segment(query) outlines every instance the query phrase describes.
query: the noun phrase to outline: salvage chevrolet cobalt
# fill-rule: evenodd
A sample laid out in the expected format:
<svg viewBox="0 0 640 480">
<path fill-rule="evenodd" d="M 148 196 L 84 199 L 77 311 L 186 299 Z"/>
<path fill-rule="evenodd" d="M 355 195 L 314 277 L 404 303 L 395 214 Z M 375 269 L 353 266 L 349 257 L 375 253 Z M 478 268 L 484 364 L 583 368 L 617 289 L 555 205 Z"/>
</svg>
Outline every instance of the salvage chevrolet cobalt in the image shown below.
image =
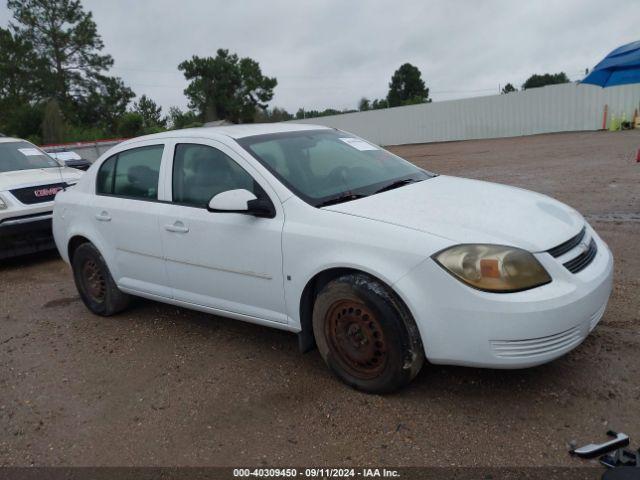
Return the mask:
<svg viewBox="0 0 640 480">
<path fill-rule="evenodd" d="M 316 346 L 331 370 L 347 384 L 367 392 L 389 392 L 406 384 L 417 375 L 426 359 L 432 363 L 501 368 L 529 367 L 553 360 L 579 345 L 603 316 L 611 290 L 613 258 L 607 246 L 577 211 L 548 197 L 512 187 L 430 173 L 362 139 L 342 131 L 310 125 L 274 124 L 180 130 L 125 141 L 101 157 L 74 188 L 56 196 L 53 224 L 55 240 L 62 257 L 71 264 L 81 300 L 97 315 L 113 315 L 125 309 L 134 295 L 295 332 L 303 352 Z"/>
</svg>

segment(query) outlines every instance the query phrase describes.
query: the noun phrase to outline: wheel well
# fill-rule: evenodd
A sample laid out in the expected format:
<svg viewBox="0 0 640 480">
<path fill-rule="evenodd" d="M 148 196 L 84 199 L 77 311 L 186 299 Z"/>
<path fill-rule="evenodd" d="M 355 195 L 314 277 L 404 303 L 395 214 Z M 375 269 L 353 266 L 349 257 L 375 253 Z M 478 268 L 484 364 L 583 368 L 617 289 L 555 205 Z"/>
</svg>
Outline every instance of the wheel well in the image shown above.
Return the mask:
<svg viewBox="0 0 640 480">
<path fill-rule="evenodd" d="M 327 283 L 344 275 L 349 274 L 358 273 L 366 275 L 373 278 L 394 292 L 385 282 L 374 276 L 366 272 L 360 270 L 349 268 L 333 268 L 318 273 L 308 282 L 303 291 L 300 303 L 300 314 L 301 330 L 298 334 L 299 349 L 303 353 L 307 352 L 315 348 L 315 339 L 313 329 L 312 317 L 315 300 L 318 294 Z"/>
<path fill-rule="evenodd" d="M 68 257 L 70 262 L 74 261 L 73 260 L 73 256 L 75 252 L 79 246 L 85 243 L 91 243 L 88 239 L 82 236 L 75 236 L 70 239 L 68 246 Z"/>
</svg>

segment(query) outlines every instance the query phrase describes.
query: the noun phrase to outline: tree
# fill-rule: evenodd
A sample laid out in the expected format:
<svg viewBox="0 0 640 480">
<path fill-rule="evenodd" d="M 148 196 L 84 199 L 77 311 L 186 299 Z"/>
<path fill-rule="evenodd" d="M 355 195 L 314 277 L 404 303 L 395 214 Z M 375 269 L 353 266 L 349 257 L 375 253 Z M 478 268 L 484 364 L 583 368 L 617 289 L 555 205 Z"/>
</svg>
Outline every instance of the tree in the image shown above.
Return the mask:
<svg viewBox="0 0 640 480">
<path fill-rule="evenodd" d="M 46 69 L 41 73 L 47 77 L 48 94 L 64 105 L 68 105 L 70 97 L 84 96 L 93 90 L 96 84 L 101 82 L 102 73 L 114 64 L 111 56 L 98 53 L 105 47 L 97 31 L 97 27 L 90 12 L 85 12 L 79 0 L 8 0 L 7 5 L 13 12 L 13 17 L 16 22 L 10 25 L 15 34 L 33 45 L 38 55 L 46 64 Z"/>
<path fill-rule="evenodd" d="M 198 126 L 202 126 L 197 114 L 192 111 L 183 112 L 180 108 L 174 106 L 169 109 L 168 120 L 168 127 L 171 129 L 181 129 Z"/>
<path fill-rule="evenodd" d="M 421 73 L 419 69 L 409 63 L 405 63 L 397 70 L 393 74 L 389 87 L 387 98 L 388 105 L 392 107 L 410 104 L 429 102 L 429 91 L 421 77 Z"/>
<path fill-rule="evenodd" d="M 40 102 L 43 98 L 42 85 L 38 77 L 34 72 L 42 68 L 42 64 L 31 44 L 27 41 L 15 35 L 9 30 L 0 28 L 0 131 L 5 133 L 26 138 L 39 136 L 42 119 L 42 106 Z"/>
<path fill-rule="evenodd" d="M 119 119 L 124 115 L 131 100 L 135 95 L 133 91 L 124 85 L 124 83 L 119 78 L 111 77 L 99 77 L 99 82 L 95 84 L 86 97 L 78 99 L 75 105 L 80 123 L 88 125 L 97 125 L 104 129 L 108 134 L 113 134 L 117 133 Z"/>
<path fill-rule="evenodd" d="M 121 137 L 128 138 L 135 137 L 143 134 L 144 128 L 144 118 L 139 112 L 127 112 L 120 117 L 118 123 L 118 128 L 117 132 Z"/>
<path fill-rule="evenodd" d="M 257 108 L 266 109 L 268 103 L 273 97 L 273 90 L 277 84 L 277 80 L 263 75 L 259 65 L 255 60 L 248 58 L 240 58 L 235 54 L 229 54 L 228 50 L 218 48 L 216 57 L 203 57 L 194 56 L 189 60 L 182 62 L 177 68 L 184 73 L 185 77 L 190 83 L 184 92 L 190 101 L 189 107 L 198 112 L 202 121 L 220 120 L 225 119 L 235 123 L 244 122 L 252 122 Z"/>
<path fill-rule="evenodd" d="M 37 144 L 41 142 L 41 131 L 43 116 L 43 106 L 40 102 L 36 104 L 22 103 L 13 105 L 10 111 L 0 110 L 0 131 L 5 134 L 28 139 Z"/>
<path fill-rule="evenodd" d="M 547 85 L 560 84 L 565 83 L 569 83 L 570 81 L 566 74 L 563 72 L 559 72 L 561 73 L 551 74 L 547 73 L 542 75 L 536 74 L 531 75 L 522 86 L 522 90 L 541 87 Z"/>
<path fill-rule="evenodd" d="M 365 97 L 362 97 L 359 102 L 358 106 L 358 110 L 361 111 L 366 111 L 371 109 L 371 107 L 370 100 Z"/>
<path fill-rule="evenodd" d="M 14 103 L 38 101 L 42 98 L 42 85 L 38 76 L 33 73 L 42 68 L 43 63 L 36 53 L 31 43 L 7 29 L 0 28 L 0 80 L 0 101 L 10 100 Z"/>
<path fill-rule="evenodd" d="M 290 120 L 294 118 L 289 112 L 282 108 L 274 107 L 276 108 L 263 110 L 261 109 L 257 109 L 254 119 L 256 123 L 270 123 L 286 121 Z"/>
<path fill-rule="evenodd" d="M 8 57 L 8 65 L 14 65 L 10 82 L 0 82 L 15 90 L 15 85 L 21 85 L 22 94 L 9 102 L 15 105 L 27 102 L 32 106 L 44 99 L 55 99 L 68 123 L 69 130 L 80 134 L 88 126 L 91 136 L 96 135 L 96 127 L 108 134 L 116 133 L 119 116 L 124 113 L 129 102 L 135 95 L 119 78 L 106 76 L 106 72 L 113 64 L 112 57 L 100 53 L 104 46 L 91 13 L 84 11 L 80 0 L 8 0 L 7 5 L 12 11 L 14 21 L 10 23 L 10 36 L 4 31 L 0 33 L 0 75 L 4 77 L 1 66 Z M 2 104 L 0 111 L 7 111 L 6 104 Z M 42 125 L 42 117 L 38 123 Z"/>
<path fill-rule="evenodd" d="M 330 108 L 321 111 L 317 110 L 305 110 L 304 108 L 300 108 L 296 114 L 295 119 L 314 118 L 327 116 L 357 112 L 357 110 L 351 109 L 345 109 L 341 111 L 336 109 Z"/>
<path fill-rule="evenodd" d="M 512 92 L 516 92 L 517 90 L 511 83 L 508 83 L 502 88 L 501 92 L 502 94 L 506 94 Z"/>
<path fill-rule="evenodd" d="M 371 107 L 373 110 L 390 108 L 387 99 L 375 99 L 372 103 Z"/>
<path fill-rule="evenodd" d="M 59 143 L 63 142 L 65 133 L 65 125 L 63 116 L 58 103 L 56 99 L 52 99 L 47 102 L 44 111 L 42 126 L 42 139 L 45 144 Z"/>
<path fill-rule="evenodd" d="M 143 119 L 144 128 L 162 127 L 162 128 L 166 127 L 167 119 L 162 117 L 162 109 L 151 99 L 145 95 L 142 95 L 139 101 L 134 104 L 134 112 L 140 114 Z"/>
</svg>

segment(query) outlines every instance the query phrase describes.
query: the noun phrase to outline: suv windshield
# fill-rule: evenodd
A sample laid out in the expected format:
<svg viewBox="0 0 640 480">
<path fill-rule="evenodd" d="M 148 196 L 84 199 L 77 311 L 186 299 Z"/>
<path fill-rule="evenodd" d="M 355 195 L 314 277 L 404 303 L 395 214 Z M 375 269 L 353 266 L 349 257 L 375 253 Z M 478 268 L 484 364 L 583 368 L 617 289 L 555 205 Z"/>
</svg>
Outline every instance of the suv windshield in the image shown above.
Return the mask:
<svg viewBox="0 0 640 480">
<path fill-rule="evenodd" d="M 352 200 L 433 177 L 433 175 L 417 167 L 405 160 L 363 140 L 337 130 L 309 130 L 248 137 L 239 139 L 238 143 L 256 158 L 284 184 L 305 201 L 317 207 Z"/>
<path fill-rule="evenodd" d="M 21 170 L 49 168 L 60 167 L 59 163 L 28 142 L 0 142 L 0 172 L 7 172 Z"/>
</svg>

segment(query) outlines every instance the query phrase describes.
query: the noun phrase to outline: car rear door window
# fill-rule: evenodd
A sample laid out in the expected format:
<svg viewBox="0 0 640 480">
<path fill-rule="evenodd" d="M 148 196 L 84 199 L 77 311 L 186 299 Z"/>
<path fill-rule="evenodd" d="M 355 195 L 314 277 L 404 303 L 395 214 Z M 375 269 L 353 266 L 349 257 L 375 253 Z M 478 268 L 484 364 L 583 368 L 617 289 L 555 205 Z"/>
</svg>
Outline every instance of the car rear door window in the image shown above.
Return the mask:
<svg viewBox="0 0 640 480">
<path fill-rule="evenodd" d="M 158 189 L 159 173 L 164 145 L 154 145 L 146 147 L 135 148 L 121 152 L 105 161 L 98 172 L 96 189 L 97 193 L 108 194 L 137 199 L 152 200 L 158 200 Z"/>
<path fill-rule="evenodd" d="M 246 189 L 258 197 L 262 195 L 262 190 L 252 177 L 231 158 L 220 150 L 206 145 L 196 144 L 177 144 L 175 150 L 173 168 L 173 202 L 195 207 L 206 208 L 212 198 L 218 194 L 229 190 Z"/>
<path fill-rule="evenodd" d="M 157 199 L 159 174 L 163 149 L 162 145 L 131 149 L 118 154 L 115 171 L 114 190 L 115 195 L 144 199 Z"/>
</svg>

